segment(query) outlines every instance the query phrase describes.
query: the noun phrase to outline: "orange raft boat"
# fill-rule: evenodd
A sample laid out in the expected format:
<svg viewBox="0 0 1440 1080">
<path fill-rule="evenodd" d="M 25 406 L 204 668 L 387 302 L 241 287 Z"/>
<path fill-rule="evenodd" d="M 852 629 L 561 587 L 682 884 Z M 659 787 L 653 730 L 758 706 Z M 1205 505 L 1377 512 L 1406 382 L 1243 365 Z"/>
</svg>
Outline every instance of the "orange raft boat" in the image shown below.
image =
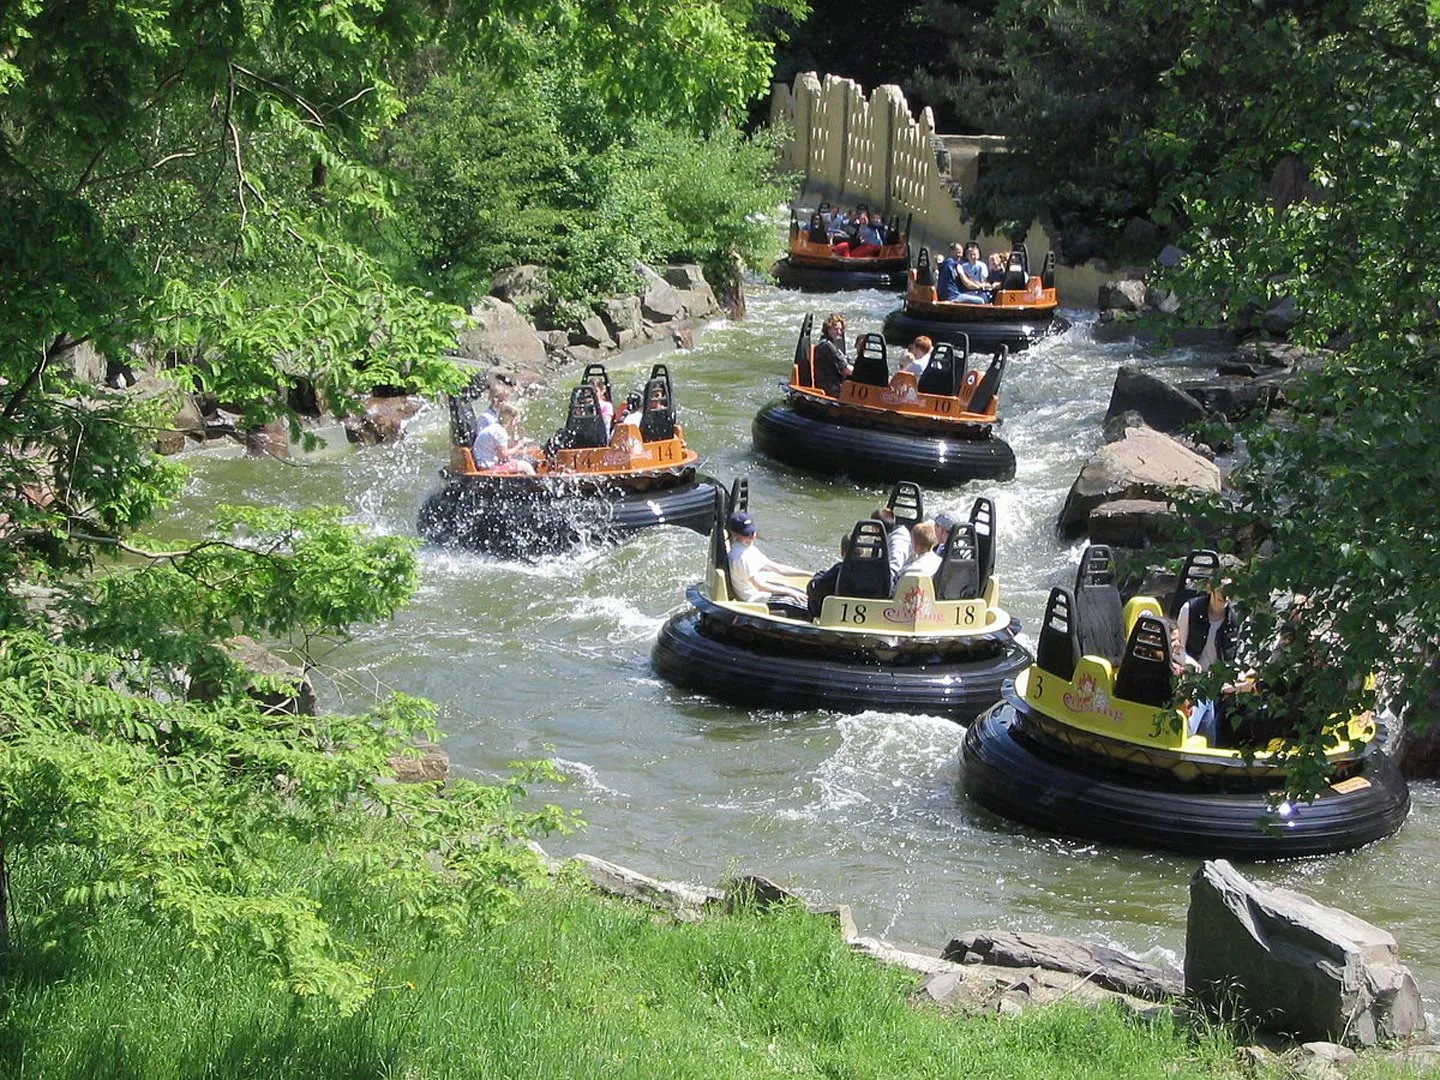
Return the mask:
<svg viewBox="0 0 1440 1080">
<path fill-rule="evenodd" d="M 565 426 L 542 448 L 527 450 L 524 456 L 534 470 L 533 476 L 476 467 L 471 449 L 476 433 L 476 417 L 470 400 L 451 398 L 451 461 L 441 473 L 442 487 L 428 498 L 419 513 L 418 530 L 430 542 L 475 548 L 502 555 L 543 554 L 566 550 L 581 543 L 610 541 L 643 528 L 670 523 L 705 534 L 712 521 L 717 482 L 697 471 L 698 454 L 686 446 L 681 425 L 677 422 L 670 377 L 665 364 L 654 365 L 637 408 L 608 425 L 591 379 L 601 379 L 608 397 L 610 382 L 603 365 L 590 364 L 572 394 Z"/>
<path fill-rule="evenodd" d="M 887 341 L 907 345 L 918 335 L 958 345 L 963 336 L 975 348 L 991 348 L 1002 345 L 1021 350 L 1043 336 L 1068 329 L 1068 323 L 1057 315 L 1058 299 L 1055 284 L 1055 253 L 1047 253 L 1039 274 L 1031 274 L 1026 246 L 1019 244 L 1010 254 L 1006 274 L 990 303 L 972 303 L 938 300 L 934 270 L 927 247 L 922 247 L 909 277 L 903 306 L 886 317 L 883 329 Z"/>
<path fill-rule="evenodd" d="M 824 474 L 843 473 L 857 479 L 889 481 L 904 477 L 936 486 L 953 486 L 975 479 L 1008 480 L 1015 475 L 1016 463 L 1012 448 L 995 434 L 999 387 L 1009 352 L 1002 345 L 984 371 L 966 368 L 970 356 L 963 340 L 958 348 L 946 342 L 936 345 L 924 373 L 918 378 L 907 372 L 890 373 L 885 342 L 879 334 L 865 334 L 857 340 L 853 375 L 842 383 L 838 399 L 816 385 L 812 339 L 813 317 L 806 315 L 783 399 L 766 406 L 755 418 L 751 432 L 757 451 L 804 470 Z"/>
<path fill-rule="evenodd" d="M 883 245 L 877 255 L 868 257 L 843 257 L 835 254 L 828 236 L 823 243 L 812 239 L 792 212 L 789 236 L 789 253 L 776 263 L 773 271 L 780 285 L 811 292 L 826 292 L 863 289 L 898 290 L 906 287 L 910 263 L 909 216 L 902 227 L 897 214 L 887 229 L 887 239 L 894 237 L 894 242 Z"/>
</svg>

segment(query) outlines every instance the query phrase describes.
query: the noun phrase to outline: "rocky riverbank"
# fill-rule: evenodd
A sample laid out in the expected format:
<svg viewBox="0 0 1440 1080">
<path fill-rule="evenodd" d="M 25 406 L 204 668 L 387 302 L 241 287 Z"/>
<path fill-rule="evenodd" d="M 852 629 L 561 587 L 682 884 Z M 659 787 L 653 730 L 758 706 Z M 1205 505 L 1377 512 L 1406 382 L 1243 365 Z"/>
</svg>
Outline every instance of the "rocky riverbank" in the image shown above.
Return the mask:
<svg viewBox="0 0 1440 1080">
<path fill-rule="evenodd" d="M 573 317 L 565 327 L 526 315 L 543 293 L 543 268 L 522 265 L 496 275 L 490 294 L 470 304 L 469 323 L 458 332 L 451 359 L 473 373 L 477 383 L 505 382 L 527 392 L 574 367 L 638 351 L 658 355 L 692 347 L 696 326 L 725 312 L 743 313 L 743 288 L 738 284 L 727 290 L 723 303 L 698 264 L 682 264 L 655 269 L 637 263 L 635 291 L 595 302 L 590 313 Z M 376 387 L 356 411 L 337 416 L 304 385 L 292 387 L 290 404 L 301 416 L 300 438 L 282 421 L 256 427 L 244 426 L 237 410 L 209 395 L 188 390 L 166 378 L 163 371 L 140 370 L 106 361 L 86 345 L 73 349 L 73 375 L 143 399 L 164 399 L 171 418 L 158 430 L 153 448 L 165 455 L 211 446 L 240 444 L 251 455 L 287 457 L 301 449 L 305 432 L 371 446 L 402 439 L 405 423 L 423 407 L 423 399 L 396 387 Z"/>
</svg>

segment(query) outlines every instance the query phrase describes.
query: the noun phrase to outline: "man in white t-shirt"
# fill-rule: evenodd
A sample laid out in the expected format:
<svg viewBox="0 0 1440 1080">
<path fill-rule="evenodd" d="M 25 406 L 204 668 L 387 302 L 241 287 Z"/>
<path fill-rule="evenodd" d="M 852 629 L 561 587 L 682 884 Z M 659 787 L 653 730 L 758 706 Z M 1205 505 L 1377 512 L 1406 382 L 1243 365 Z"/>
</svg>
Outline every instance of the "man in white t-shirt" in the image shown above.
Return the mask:
<svg viewBox="0 0 1440 1080">
<path fill-rule="evenodd" d="M 803 606 L 807 604 L 806 592 L 787 584 L 782 577 L 786 575 L 809 575 L 805 570 L 774 562 L 763 555 L 754 543 L 757 531 L 753 520 L 748 513 L 737 511 L 727 519 L 726 526 L 730 541 L 729 560 L 730 582 L 737 599 L 747 602 L 765 602 L 775 599 L 796 601 Z"/>
<path fill-rule="evenodd" d="M 937 536 L 936 525 L 932 522 L 919 522 L 911 531 L 914 553 L 913 557 L 903 566 L 902 573 L 918 572 L 931 577 L 940 569 L 942 557 L 935 551 Z"/>
</svg>

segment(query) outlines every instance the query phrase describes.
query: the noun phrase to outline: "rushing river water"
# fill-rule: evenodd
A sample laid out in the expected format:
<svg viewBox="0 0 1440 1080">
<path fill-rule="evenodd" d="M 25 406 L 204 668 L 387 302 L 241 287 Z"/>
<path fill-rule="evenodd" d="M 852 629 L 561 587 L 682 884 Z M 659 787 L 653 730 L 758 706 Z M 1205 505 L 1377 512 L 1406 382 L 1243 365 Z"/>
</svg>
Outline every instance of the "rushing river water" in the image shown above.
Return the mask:
<svg viewBox="0 0 1440 1080">
<path fill-rule="evenodd" d="M 484 779 L 516 759 L 553 758 L 574 780 L 542 796 L 580 811 L 588 826 L 575 836 L 544 841 L 557 855 L 585 850 L 658 877 L 712 884 L 737 871 L 765 873 L 813 898 L 852 904 L 862 932 L 937 947 L 965 929 L 999 926 L 1105 939 L 1131 951 L 1177 959 L 1182 949 L 1188 884 L 1197 860 L 1050 838 L 1009 824 L 966 802 L 959 788 L 961 726 L 939 717 L 871 712 L 856 716 L 738 710 L 675 690 L 653 677 L 648 660 L 656 632 L 703 570 L 707 541 L 692 533 L 663 528 L 613 548 L 523 565 L 427 548 L 419 594 L 402 614 L 324 655 L 326 706 L 360 708 L 378 692 L 398 690 L 436 700 L 455 771 Z M 884 489 L 810 478 L 758 458 L 751 450 L 750 419 L 776 393 L 804 312 L 844 312 L 852 334 L 875 329 L 898 298 L 879 292 L 817 297 L 756 288 L 746 321 L 703 328 L 694 351 L 669 357 L 687 438 L 717 478 L 748 474 L 763 550 L 782 561 L 821 568 L 834 561 L 839 536 L 883 498 Z M 997 501 L 1000 602 L 1034 632 L 1050 586 L 1071 581 L 1081 548 L 1056 541 L 1053 522 L 1081 463 L 1101 443 L 1100 426 L 1118 363 L 1170 368 L 1199 361 L 1183 351 L 1159 354 L 1093 341 L 1083 314 L 1070 331 L 1013 358 L 1002 389 L 1002 433 L 1015 449 L 1019 471 L 1012 482 L 927 496 L 927 509 L 964 508 L 982 491 Z M 443 409 L 429 408 L 401 445 L 315 456 L 298 465 L 201 456 L 171 529 L 201 533 L 214 502 L 338 503 L 377 531 L 412 535 L 417 508 L 447 457 Z M 1440 787 L 1414 785 L 1414 813 L 1397 836 L 1348 855 L 1247 868 L 1258 880 L 1295 887 L 1374 921 L 1397 934 L 1404 955 L 1432 994 L 1440 985 L 1440 895 L 1436 889 Z M 553 430 L 568 394 L 557 384 L 526 408 L 531 432 Z M 621 359 L 611 370 L 618 389 L 638 386 L 650 362 Z"/>
</svg>

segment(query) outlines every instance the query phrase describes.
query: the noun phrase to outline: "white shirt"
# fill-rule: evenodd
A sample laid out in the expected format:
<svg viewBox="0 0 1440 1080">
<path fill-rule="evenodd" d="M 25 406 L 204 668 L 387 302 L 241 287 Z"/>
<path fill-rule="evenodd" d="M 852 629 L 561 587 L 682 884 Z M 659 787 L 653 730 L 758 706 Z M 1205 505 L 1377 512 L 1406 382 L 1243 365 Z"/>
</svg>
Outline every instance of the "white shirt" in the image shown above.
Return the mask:
<svg viewBox="0 0 1440 1080">
<path fill-rule="evenodd" d="M 477 468 L 489 468 L 499 464 L 509 443 L 509 435 L 492 410 L 486 410 L 481 416 L 472 448 L 472 454 Z"/>
<path fill-rule="evenodd" d="M 933 550 L 915 556 L 904 566 L 903 573 L 918 572 L 927 576 L 933 576 L 940 568 L 942 561 L 941 556 Z"/>
<path fill-rule="evenodd" d="M 890 556 L 889 565 L 892 579 L 896 579 L 910 558 L 913 550 L 911 534 L 908 527 L 897 524 L 888 534 Z"/>
<path fill-rule="evenodd" d="M 733 540 L 729 556 L 729 563 L 731 584 L 738 600 L 749 602 L 766 600 L 770 594 L 754 583 L 754 576 L 769 566 L 771 562 L 752 544 L 746 544 L 738 540 Z"/>
<path fill-rule="evenodd" d="M 909 373 L 914 375 L 917 379 L 921 376 L 928 366 L 931 354 L 927 352 L 919 357 L 912 357 L 909 362 L 900 368 L 900 371 Z"/>
</svg>

